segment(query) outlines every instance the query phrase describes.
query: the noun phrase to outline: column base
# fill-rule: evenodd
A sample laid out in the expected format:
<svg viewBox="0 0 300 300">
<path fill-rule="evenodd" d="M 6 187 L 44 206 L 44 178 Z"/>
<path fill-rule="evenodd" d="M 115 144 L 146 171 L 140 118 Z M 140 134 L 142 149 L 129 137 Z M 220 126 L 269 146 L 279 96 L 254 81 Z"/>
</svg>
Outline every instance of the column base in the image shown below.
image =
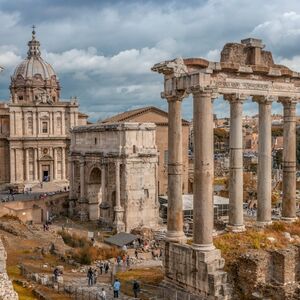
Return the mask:
<svg viewBox="0 0 300 300">
<path fill-rule="evenodd" d="M 255 226 L 261 228 L 263 228 L 267 226 L 272 224 L 272 221 L 256 221 L 256 222 Z"/>
<path fill-rule="evenodd" d="M 212 251 L 216 249 L 214 245 L 212 243 L 210 244 L 198 244 L 192 243 L 192 248 L 195 250 L 203 252 L 207 252 Z"/>
<path fill-rule="evenodd" d="M 166 236 L 166 240 L 169 242 L 180 243 L 182 244 L 186 243 L 187 239 L 183 231 L 167 231 Z"/>
<path fill-rule="evenodd" d="M 292 223 L 298 220 L 298 217 L 281 217 L 281 221 L 287 222 L 288 223 Z"/>
<path fill-rule="evenodd" d="M 227 224 L 226 227 L 226 231 L 234 233 L 238 233 L 246 231 L 246 229 L 244 225 L 233 225 Z"/>
</svg>

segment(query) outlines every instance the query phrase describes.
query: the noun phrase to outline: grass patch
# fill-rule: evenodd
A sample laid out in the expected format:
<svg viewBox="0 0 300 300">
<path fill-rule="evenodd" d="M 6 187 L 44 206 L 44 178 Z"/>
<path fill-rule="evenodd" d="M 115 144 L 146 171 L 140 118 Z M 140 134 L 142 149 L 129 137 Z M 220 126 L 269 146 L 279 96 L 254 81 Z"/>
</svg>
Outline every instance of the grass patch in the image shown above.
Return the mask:
<svg viewBox="0 0 300 300">
<path fill-rule="evenodd" d="M 70 253 L 73 259 L 81 264 L 83 264 L 90 265 L 93 261 L 98 260 L 105 260 L 119 256 L 122 256 L 122 251 L 117 248 L 111 247 L 113 248 L 100 248 L 92 246 L 86 246 L 88 247 L 73 249 Z"/>
<path fill-rule="evenodd" d="M 64 230 L 62 230 L 57 232 L 62 238 L 65 244 L 73 248 L 84 248 L 92 245 L 92 242 L 90 241 L 86 238 L 73 233 L 74 234 L 71 234 Z"/>
<path fill-rule="evenodd" d="M 119 280 L 124 282 L 136 280 L 140 281 L 142 283 L 150 284 L 155 285 L 159 284 L 163 279 L 164 278 L 164 274 L 162 268 L 158 267 L 154 267 L 156 268 L 145 268 L 131 269 L 127 271 L 123 272 L 119 272 L 115 275 Z"/>
<path fill-rule="evenodd" d="M 17 293 L 19 297 L 19 300 L 37 300 L 37 299 L 33 294 L 31 289 L 23 287 L 15 282 L 13 282 L 13 285 L 14 289 Z"/>
</svg>

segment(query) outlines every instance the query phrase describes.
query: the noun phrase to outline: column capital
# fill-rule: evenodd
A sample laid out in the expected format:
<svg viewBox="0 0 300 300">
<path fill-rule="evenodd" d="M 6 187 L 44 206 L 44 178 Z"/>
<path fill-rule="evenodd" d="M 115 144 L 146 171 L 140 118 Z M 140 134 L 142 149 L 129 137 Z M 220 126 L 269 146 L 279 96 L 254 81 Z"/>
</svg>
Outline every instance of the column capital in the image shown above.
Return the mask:
<svg viewBox="0 0 300 300">
<path fill-rule="evenodd" d="M 285 107 L 295 108 L 297 103 L 297 98 L 295 97 L 279 97 L 278 100 L 278 102 L 282 104 Z"/>
<path fill-rule="evenodd" d="M 217 98 L 219 96 L 218 91 L 216 88 L 208 86 L 204 87 L 198 85 L 196 86 L 192 86 L 188 89 L 188 93 L 192 93 L 194 95 L 199 94 L 209 96 L 213 99 Z"/>
<path fill-rule="evenodd" d="M 252 101 L 255 102 L 256 102 L 260 104 L 271 105 L 272 103 L 273 102 L 277 101 L 278 98 L 274 96 L 270 96 L 266 95 L 267 96 L 261 95 L 256 95 L 252 97 Z"/>
<path fill-rule="evenodd" d="M 189 95 L 187 94 L 186 90 L 181 90 L 183 91 L 173 91 L 172 94 L 167 94 L 164 92 L 161 93 L 161 98 L 165 99 L 169 102 L 176 101 L 181 101 Z"/>
<path fill-rule="evenodd" d="M 225 100 L 231 102 L 229 103 L 236 102 L 243 103 L 247 98 L 248 96 L 249 98 L 249 95 L 234 93 L 232 94 L 224 94 L 223 96 Z"/>
</svg>

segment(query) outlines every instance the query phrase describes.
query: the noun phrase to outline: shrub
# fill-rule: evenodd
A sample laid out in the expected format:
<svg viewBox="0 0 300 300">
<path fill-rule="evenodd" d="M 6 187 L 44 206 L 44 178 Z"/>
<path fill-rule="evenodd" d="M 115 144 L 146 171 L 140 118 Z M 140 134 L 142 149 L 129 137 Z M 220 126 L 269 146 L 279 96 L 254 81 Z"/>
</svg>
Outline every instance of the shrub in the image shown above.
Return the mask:
<svg viewBox="0 0 300 300">
<path fill-rule="evenodd" d="M 64 243 L 71 247 L 76 248 L 82 248 L 93 245 L 91 244 L 93 243 L 86 238 L 73 233 L 74 234 L 71 234 L 66 231 L 62 230 L 63 231 L 58 231 L 58 234 L 61 235 L 62 239 L 63 239 Z"/>
</svg>

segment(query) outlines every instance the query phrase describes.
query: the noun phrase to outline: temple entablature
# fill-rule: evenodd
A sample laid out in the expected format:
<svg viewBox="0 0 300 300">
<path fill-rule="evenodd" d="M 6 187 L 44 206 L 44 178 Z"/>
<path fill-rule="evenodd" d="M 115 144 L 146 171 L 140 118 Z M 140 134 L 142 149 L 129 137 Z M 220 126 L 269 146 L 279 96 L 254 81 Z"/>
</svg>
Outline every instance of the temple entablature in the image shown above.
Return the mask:
<svg viewBox="0 0 300 300">
<path fill-rule="evenodd" d="M 230 94 L 243 94 L 251 96 L 263 96 L 300 98 L 300 73 L 291 70 L 285 66 L 275 64 L 273 60 L 271 52 L 263 50 L 264 46 L 261 40 L 250 38 L 241 41 L 241 43 L 227 43 L 221 52 L 220 62 L 215 62 L 200 58 L 188 58 L 184 59 L 180 58 L 155 64 L 151 70 L 163 74 L 165 79 L 164 84 L 164 91 L 162 95 L 165 99 L 168 95 L 175 95 L 180 91 L 189 94 L 197 87 L 214 89 L 219 95 Z"/>
</svg>

